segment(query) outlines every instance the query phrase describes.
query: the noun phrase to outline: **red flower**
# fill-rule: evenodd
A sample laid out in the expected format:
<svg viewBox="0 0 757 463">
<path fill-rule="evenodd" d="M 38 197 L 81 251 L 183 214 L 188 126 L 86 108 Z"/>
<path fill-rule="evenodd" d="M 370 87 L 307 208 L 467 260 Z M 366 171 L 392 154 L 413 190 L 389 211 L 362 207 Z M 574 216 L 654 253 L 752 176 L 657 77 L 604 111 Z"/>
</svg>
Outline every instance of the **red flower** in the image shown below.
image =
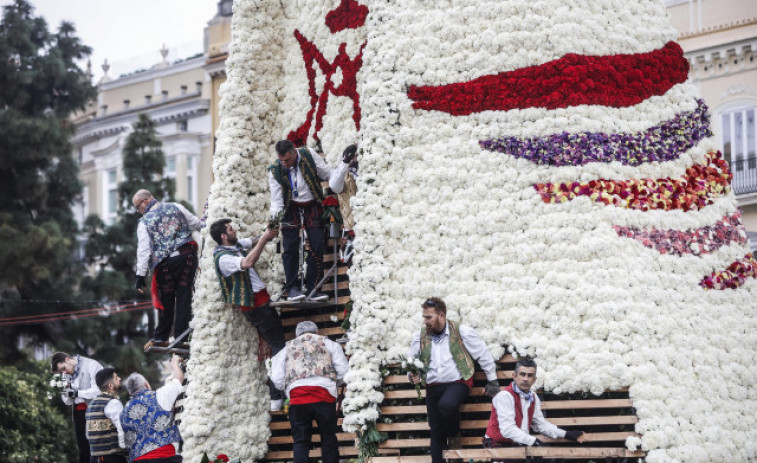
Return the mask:
<svg viewBox="0 0 757 463">
<path fill-rule="evenodd" d="M 218 454 L 215 460 L 217 463 L 219 460 L 223 462 L 224 463 L 228 463 L 229 461 L 229 459 L 227 455 L 223 454 Z"/>
<path fill-rule="evenodd" d="M 322 204 L 325 207 L 338 207 L 339 203 L 337 198 L 333 196 L 328 196 L 330 197 L 325 198 Z"/>
</svg>

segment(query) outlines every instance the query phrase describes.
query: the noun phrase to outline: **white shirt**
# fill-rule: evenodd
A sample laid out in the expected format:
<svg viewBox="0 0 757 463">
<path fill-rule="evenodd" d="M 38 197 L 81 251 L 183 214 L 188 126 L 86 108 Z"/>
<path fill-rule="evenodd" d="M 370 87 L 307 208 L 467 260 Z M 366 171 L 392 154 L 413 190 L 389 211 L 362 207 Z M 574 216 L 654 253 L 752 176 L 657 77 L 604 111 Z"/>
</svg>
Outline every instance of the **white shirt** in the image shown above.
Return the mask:
<svg viewBox="0 0 757 463">
<path fill-rule="evenodd" d="M 524 416 L 520 427 L 515 425 L 515 408 L 512 395 L 507 391 L 501 391 L 494 398 L 492 402 L 493 406 L 496 410 L 500 433 L 504 437 L 512 440 L 517 443 L 530 446 L 534 444 L 536 437 L 529 434 L 528 423 L 528 410 L 530 403 L 520 393 L 518 396 L 521 402 L 521 407 Z M 542 412 L 539 398 L 536 394 L 532 392 L 532 396 L 535 401 L 535 406 L 531 426 L 534 431 L 551 438 L 561 438 L 565 436 L 566 431 L 559 428 L 545 419 Z"/>
<path fill-rule="evenodd" d="M 181 393 L 183 389 L 181 382 L 175 378 L 170 378 L 164 386 L 155 391 L 156 393 L 156 399 L 161 408 L 162 408 L 166 411 L 171 411 L 177 398 Z"/>
<path fill-rule="evenodd" d="M 449 328 L 447 324 L 441 342 L 431 342 L 431 349 L 429 366 L 426 376 L 426 383 L 446 383 L 461 380 L 462 376 L 449 349 Z M 474 329 L 461 323 L 459 330 L 464 346 L 473 359 L 477 361 L 486 375 L 488 381 L 497 380 L 495 361 L 492 355 L 481 338 Z M 420 330 L 414 336 L 407 357 L 417 358 L 420 353 Z"/>
<path fill-rule="evenodd" d="M 97 386 L 95 381 L 96 375 L 103 367 L 100 363 L 92 359 L 81 356 L 77 356 L 78 361 L 77 365 L 78 369 L 78 374 L 74 377 L 64 374 L 63 378 L 71 382 L 71 388 L 77 391 L 77 396 L 73 398 L 69 397 L 64 392 L 61 396 L 63 402 L 67 405 L 84 403 L 88 403 L 93 399 L 102 393 Z M 80 389 L 80 385 L 84 376 L 88 376 L 90 382 L 88 389 Z"/>
<path fill-rule="evenodd" d="M 242 255 L 243 251 L 240 250 L 238 256 L 229 255 L 229 254 L 224 255 L 219 258 L 219 270 L 224 277 L 228 277 L 234 273 L 242 271 L 241 262 L 245 256 Z M 253 292 L 258 292 L 266 288 L 266 287 L 261 278 L 253 268 L 249 268 L 249 277 Z M 250 238 L 244 238 L 242 239 L 238 239 L 237 243 L 248 252 L 253 246 L 258 242 L 259 238 L 252 239 Z"/>
<path fill-rule="evenodd" d="M 145 276 L 148 271 L 149 260 L 152 250 L 152 245 L 150 236 L 144 223 L 140 221 L 137 227 L 138 246 L 137 251 L 137 256 L 136 275 Z M 184 216 L 190 230 L 195 231 L 199 230 L 206 224 L 190 212 L 183 206 L 177 203 L 169 203 L 175 205 Z"/>
<path fill-rule="evenodd" d="M 308 149 L 315 163 L 318 179 L 329 180 L 329 187 L 336 193 L 342 192 L 344 185 L 344 179 L 345 175 L 350 165 L 341 161 L 335 169 L 330 168 L 326 163 L 323 157 L 308 147 Z M 274 216 L 284 209 L 284 200 L 282 187 L 274 177 L 272 172 L 268 171 L 268 175 L 269 187 L 271 195 L 271 215 Z M 298 167 L 300 158 L 298 153 L 297 161 L 293 167 L 296 183 L 298 195 L 295 201 L 300 202 L 305 202 L 312 201 L 314 197 L 307 184 L 301 171 Z"/>
<path fill-rule="evenodd" d="M 289 384 L 285 384 L 286 378 L 286 362 L 288 345 L 272 358 L 271 380 L 276 388 L 285 391 L 288 398 L 291 390 L 297 387 L 306 386 L 318 386 L 328 390 L 333 397 L 338 397 L 337 392 L 337 382 L 322 376 L 315 376 L 294 381 Z M 331 355 L 333 365 L 337 376 L 337 380 L 341 380 L 349 369 L 349 365 L 342 348 L 339 344 L 324 337 L 325 345 Z"/>
</svg>

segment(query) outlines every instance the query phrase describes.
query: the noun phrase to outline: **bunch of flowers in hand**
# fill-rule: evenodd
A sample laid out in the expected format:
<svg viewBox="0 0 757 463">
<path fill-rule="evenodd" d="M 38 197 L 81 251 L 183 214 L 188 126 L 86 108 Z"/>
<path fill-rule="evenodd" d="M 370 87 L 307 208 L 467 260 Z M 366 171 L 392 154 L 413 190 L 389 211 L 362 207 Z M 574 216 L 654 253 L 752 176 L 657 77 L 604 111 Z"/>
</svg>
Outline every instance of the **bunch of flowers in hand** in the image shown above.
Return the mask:
<svg viewBox="0 0 757 463">
<path fill-rule="evenodd" d="M 68 380 L 61 373 L 55 373 L 52 377 L 49 383 L 51 389 L 47 395 L 48 399 L 52 399 L 56 395 L 58 395 L 70 389 Z"/>
<path fill-rule="evenodd" d="M 420 401 L 423 397 L 421 391 L 421 387 L 425 385 L 425 380 L 426 368 L 422 361 L 417 358 L 409 357 L 401 362 L 401 367 L 404 372 L 409 375 L 417 375 L 422 379 L 414 385 L 419 399 Z"/>
</svg>

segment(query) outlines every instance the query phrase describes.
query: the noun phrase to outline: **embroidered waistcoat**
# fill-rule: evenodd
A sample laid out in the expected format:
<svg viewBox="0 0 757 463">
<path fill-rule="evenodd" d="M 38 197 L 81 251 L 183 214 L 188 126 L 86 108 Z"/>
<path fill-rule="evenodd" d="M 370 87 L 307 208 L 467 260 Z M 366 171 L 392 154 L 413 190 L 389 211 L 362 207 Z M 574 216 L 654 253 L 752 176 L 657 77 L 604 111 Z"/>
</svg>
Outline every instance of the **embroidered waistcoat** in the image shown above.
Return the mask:
<svg viewBox="0 0 757 463">
<path fill-rule="evenodd" d="M 180 247 L 192 240 L 191 231 L 184 215 L 175 204 L 156 202 L 144 215 L 140 220 L 145 226 L 150 238 L 152 246 L 149 262 L 150 269 L 152 269 L 163 260 Z"/>
<path fill-rule="evenodd" d="M 220 258 L 225 255 L 239 256 L 240 252 L 240 248 L 225 246 L 217 246 L 214 252 L 214 262 L 216 271 L 224 300 L 228 303 L 237 306 L 244 306 L 249 307 L 254 305 L 254 301 L 253 292 L 248 269 L 233 273 L 227 277 L 223 276 L 220 269 Z"/>
<path fill-rule="evenodd" d="M 315 162 L 308 148 L 303 147 L 298 149 L 299 156 L 298 167 L 301 171 L 308 187 L 320 205 L 323 201 L 325 196 L 318 177 Z M 284 202 L 284 211 L 288 208 L 292 198 L 292 189 L 286 169 L 282 165 L 278 159 L 275 163 L 268 168 L 272 173 L 275 180 L 281 185 Z"/>
<path fill-rule="evenodd" d="M 287 343 L 286 366 L 286 386 L 298 380 L 316 376 L 326 377 L 336 382 L 337 377 L 335 369 L 332 362 L 331 354 L 325 344 L 324 337 L 313 333 L 305 333 Z"/>
<path fill-rule="evenodd" d="M 499 423 L 496 409 L 493 405 L 486 433 L 487 436 L 499 443 L 514 443 L 511 439 L 503 437 L 500 431 Z M 514 403 L 515 419 L 515 425 L 520 428 L 521 427 L 524 416 L 520 397 L 518 393 L 513 390 L 512 383 L 502 390 L 512 395 Z M 528 409 L 528 425 L 527 429 L 530 429 L 535 408 L 536 398 L 535 396 Z"/>
<path fill-rule="evenodd" d="M 177 442 L 181 442 L 179 431 L 173 419 L 173 412 L 164 410 L 159 405 L 155 391 L 146 389 L 136 394 L 127 404 L 121 415 L 121 419 L 126 445 L 129 451 L 129 460 L 131 461 L 145 454 L 163 446 Z"/>
<path fill-rule="evenodd" d="M 112 420 L 105 415 L 104 410 L 108 403 L 112 400 L 118 400 L 116 397 L 108 393 L 102 393 L 91 401 L 86 412 L 86 426 L 90 449 L 91 456 L 100 456 L 123 453 L 123 450 L 119 446 L 117 429 Z"/>
<path fill-rule="evenodd" d="M 464 345 L 462 338 L 459 333 L 458 328 L 452 321 L 447 320 L 447 324 L 449 329 L 449 340 L 448 338 L 450 352 L 461 375 L 463 380 L 467 380 L 472 377 L 475 370 L 473 360 Z M 425 384 L 426 378 L 426 372 L 430 364 L 432 338 L 425 327 L 421 329 L 420 338 L 420 353 L 419 358 L 423 363 L 425 367 L 422 377 Z"/>
</svg>

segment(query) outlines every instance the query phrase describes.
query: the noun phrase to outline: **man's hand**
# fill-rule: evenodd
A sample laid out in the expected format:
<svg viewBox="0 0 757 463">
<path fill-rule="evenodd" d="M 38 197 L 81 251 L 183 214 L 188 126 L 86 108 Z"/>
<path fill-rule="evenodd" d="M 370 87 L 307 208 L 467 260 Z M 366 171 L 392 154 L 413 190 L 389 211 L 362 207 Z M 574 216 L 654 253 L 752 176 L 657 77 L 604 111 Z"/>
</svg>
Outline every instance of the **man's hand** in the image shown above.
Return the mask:
<svg viewBox="0 0 757 463">
<path fill-rule="evenodd" d="M 267 228 L 265 232 L 261 235 L 261 239 L 266 240 L 264 241 L 269 241 L 273 239 L 278 235 L 279 230 L 278 226 L 277 228 Z"/>
<path fill-rule="evenodd" d="M 566 431 L 565 439 L 566 438 L 570 440 L 580 443 L 584 442 L 585 433 L 582 431 L 576 430 L 572 430 L 570 431 Z"/>
<path fill-rule="evenodd" d="M 78 393 L 78 391 L 74 390 L 69 390 L 65 392 L 69 398 L 72 398 L 77 397 Z"/>
<path fill-rule="evenodd" d="M 420 375 L 415 374 L 411 373 L 408 373 L 408 377 L 411 383 L 415 385 L 421 382 L 421 378 Z"/>
<path fill-rule="evenodd" d="M 499 384 L 497 380 L 493 380 L 487 382 L 484 388 L 485 394 L 490 397 L 494 397 L 495 396 L 500 392 L 500 388 Z"/>
<path fill-rule="evenodd" d="M 354 144 L 349 146 L 344 150 L 343 155 L 343 162 L 347 164 L 351 163 L 355 158 L 357 154 L 357 146 L 358 145 Z"/>
<path fill-rule="evenodd" d="M 145 276 L 140 275 L 136 275 L 135 285 L 135 289 L 141 294 L 143 294 L 143 288 L 147 286 Z"/>
</svg>

